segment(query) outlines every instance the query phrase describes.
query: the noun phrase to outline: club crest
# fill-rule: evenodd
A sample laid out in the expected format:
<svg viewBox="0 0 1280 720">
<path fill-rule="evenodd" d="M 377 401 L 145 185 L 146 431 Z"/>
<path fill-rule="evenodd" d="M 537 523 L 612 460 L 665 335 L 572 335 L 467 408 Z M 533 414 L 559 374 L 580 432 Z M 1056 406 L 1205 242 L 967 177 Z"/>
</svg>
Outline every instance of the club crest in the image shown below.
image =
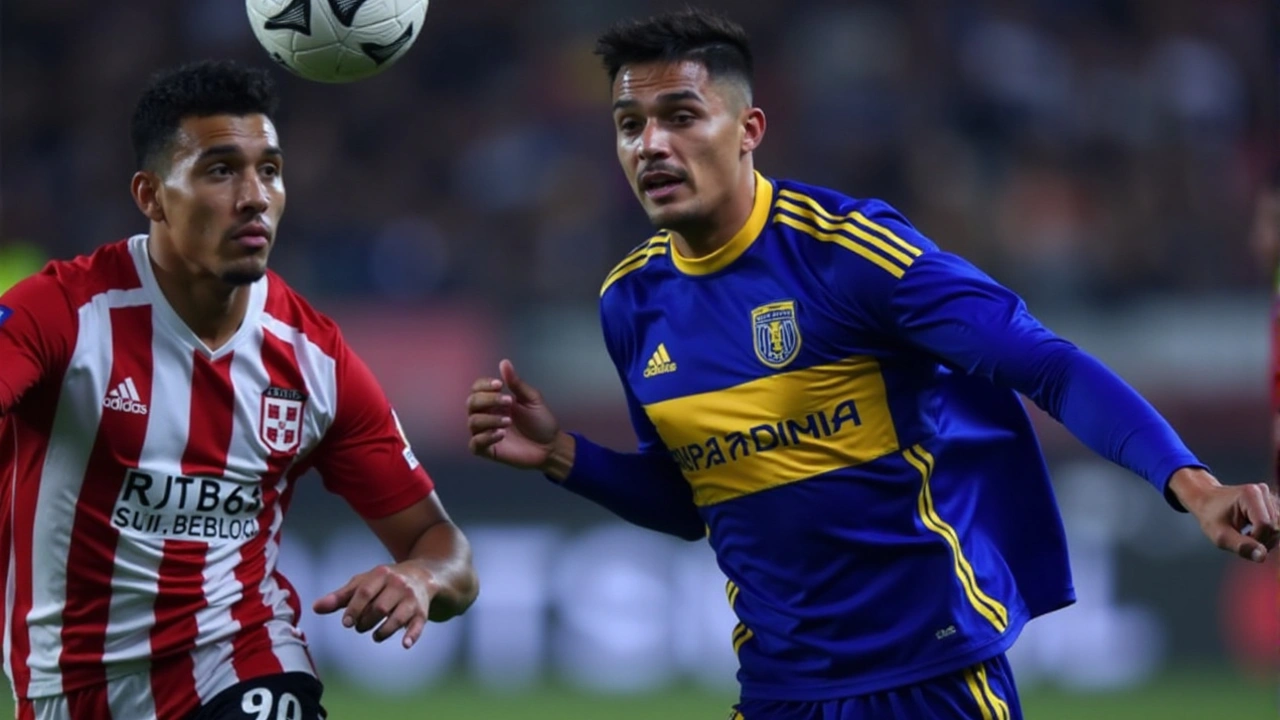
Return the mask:
<svg viewBox="0 0 1280 720">
<path fill-rule="evenodd" d="M 302 419 L 306 396 L 300 391 L 272 386 L 263 391 L 260 418 L 260 437 L 266 446 L 274 452 L 286 453 L 296 450 L 300 444 L 302 432 Z"/>
<path fill-rule="evenodd" d="M 782 368 L 794 360 L 801 346 L 801 338 L 796 313 L 796 304 L 794 300 L 773 302 L 756 308 L 751 312 L 754 347 L 758 359 L 765 365 L 772 368 Z"/>
</svg>

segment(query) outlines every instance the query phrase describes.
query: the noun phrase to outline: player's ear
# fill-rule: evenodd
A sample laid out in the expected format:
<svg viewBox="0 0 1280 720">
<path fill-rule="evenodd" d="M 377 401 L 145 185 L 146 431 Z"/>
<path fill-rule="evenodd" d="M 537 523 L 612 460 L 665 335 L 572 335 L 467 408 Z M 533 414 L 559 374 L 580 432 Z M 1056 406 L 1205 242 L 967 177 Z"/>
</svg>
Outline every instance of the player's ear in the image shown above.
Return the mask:
<svg viewBox="0 0 1280 720">
<path fill-rule="evenodd" d="M 154 222 L 164 222 L 165 216 L 159 192 L 160 180 L 153 172 L 142 170 L 135 173 L 131 181 L 131 194 L 139 210 L 149 219 Z"/>
<path fill-rule="evenodd" d="M 757 107 L 748 107 L 743 112 L 743 130 L 741 144 L 741 152 L 745 154 L 753 151 L 758 148 L 762 141 L 766 130 L 766 120 L 763 110 Z"/>
</svg>

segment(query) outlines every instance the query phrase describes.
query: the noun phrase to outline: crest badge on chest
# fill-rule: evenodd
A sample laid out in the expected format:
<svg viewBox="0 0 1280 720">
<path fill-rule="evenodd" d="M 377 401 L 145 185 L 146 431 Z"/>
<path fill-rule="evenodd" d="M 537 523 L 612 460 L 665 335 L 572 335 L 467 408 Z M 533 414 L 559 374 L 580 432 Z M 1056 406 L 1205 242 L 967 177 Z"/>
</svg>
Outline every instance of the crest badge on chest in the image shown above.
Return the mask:
<svg viewBox="0 0 1280 720">
<path fill-rule="evenodd" d="M 263 392 L 260 416 L 260 438 L 271 451 L 282 453 L 292 452 L 299 447 L 302 435 L 303 413 L 306 397 L 303 393 L 297 390 L 272 386 Z"/>
<path fill-rule="evenodd" d="M 801 346 L 801 335 L 797 319 L 796 302 L 792 300 L 783 300 L 769 303 L 755 308 L 751 313 L 754 350 L 757 357 L 764 365 L 776 369 L 784 367 L 791 363 L 797 355 Z"/>
</svg>

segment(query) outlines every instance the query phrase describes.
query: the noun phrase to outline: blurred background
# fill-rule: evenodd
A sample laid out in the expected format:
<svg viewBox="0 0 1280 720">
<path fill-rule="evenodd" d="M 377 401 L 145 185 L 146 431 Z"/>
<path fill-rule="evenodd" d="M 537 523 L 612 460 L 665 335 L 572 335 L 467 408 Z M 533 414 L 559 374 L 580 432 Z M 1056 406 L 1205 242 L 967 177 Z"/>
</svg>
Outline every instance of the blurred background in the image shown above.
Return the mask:
<svg viewBox="0 0 1280 720">
<path fill-rule="evenodd" d="M 413 50 L 383 75 L 344 87 L 309 83 L 279 71 L 289 204 L 272 267 L 338 321 L 380 378 L 454 517 L 470 533 L 485 590 L 475 608 L 461 620 L 432 627 L 414 651 L 378 646 L 327 618 L 303 621 L 327 680 L 334 717 L 724 718 L 734 697 L 731 618 L 709 548 L 629 529 L 535 476 L 512 473 L 467 456 L 463 403 L 470 382 L 507 356 L 545 393 L 564 421 L 622 449 L 634 446 L 619 388 L 600 341 L 595 302 L 606 270 L 651 232 L 614 159 L 607 80 L 591 53 L 595 34 L 614 19 L 678 5 L 654 0 L 436 0 Z M 1267 478 L 1269 312 L 1280 211 L 1265 192 L 1276 165 L 1277 10 L 1270 0 L 757 0 L 751 3 L 705 2 L 728 11 L 752 32 L 758 67 L 757 99 L 771 123 L 756 165 L 764 172 L 888 200 L 944 248 L 963 254 L 1024 295 L 1037 316 L 1117 369 L 1150 398 L 1221 477 L 1237 483 Z M 1036 410 L 1069 528 L 1080 600 L 1074 607 L 1032 623 L 1012 655 L 1030 718 L 1275 718 L 1280 631 L 1276 562 L 1256 568 L 1212 550 L 1189 517 L 1172 512 L 1145 483 L 1097 459 Z M 218 55 L 271 65 L 251 35 L 241 0 L 7 0 L 0 8 L 0 289 L 56 259 L 147 229 L 129 198 L 128 116 L 149 72 L 180 61 Z M 295 499 L 282 563 L 307 603 L 386 556 L 354 514 L 315 486 Z"/>
</svg>

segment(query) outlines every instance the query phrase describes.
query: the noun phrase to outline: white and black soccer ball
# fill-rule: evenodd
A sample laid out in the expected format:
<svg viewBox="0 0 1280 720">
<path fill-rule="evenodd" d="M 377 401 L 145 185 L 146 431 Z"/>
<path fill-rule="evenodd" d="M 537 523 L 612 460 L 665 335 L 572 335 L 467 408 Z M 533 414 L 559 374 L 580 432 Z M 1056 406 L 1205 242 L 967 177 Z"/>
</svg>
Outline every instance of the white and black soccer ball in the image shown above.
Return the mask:
<svg viewBox="0 0 1280 720">
<path fill-rule="evenodd" d="M 429 0 L 246 0 L 246 9 L 253 32 L 259 42 L 274 60 L 301 77 L 318 82 L 337 83 L 351 82 L 372 76 L 388 68 L 405 55 L 421 31 Z"/>
</svg>

